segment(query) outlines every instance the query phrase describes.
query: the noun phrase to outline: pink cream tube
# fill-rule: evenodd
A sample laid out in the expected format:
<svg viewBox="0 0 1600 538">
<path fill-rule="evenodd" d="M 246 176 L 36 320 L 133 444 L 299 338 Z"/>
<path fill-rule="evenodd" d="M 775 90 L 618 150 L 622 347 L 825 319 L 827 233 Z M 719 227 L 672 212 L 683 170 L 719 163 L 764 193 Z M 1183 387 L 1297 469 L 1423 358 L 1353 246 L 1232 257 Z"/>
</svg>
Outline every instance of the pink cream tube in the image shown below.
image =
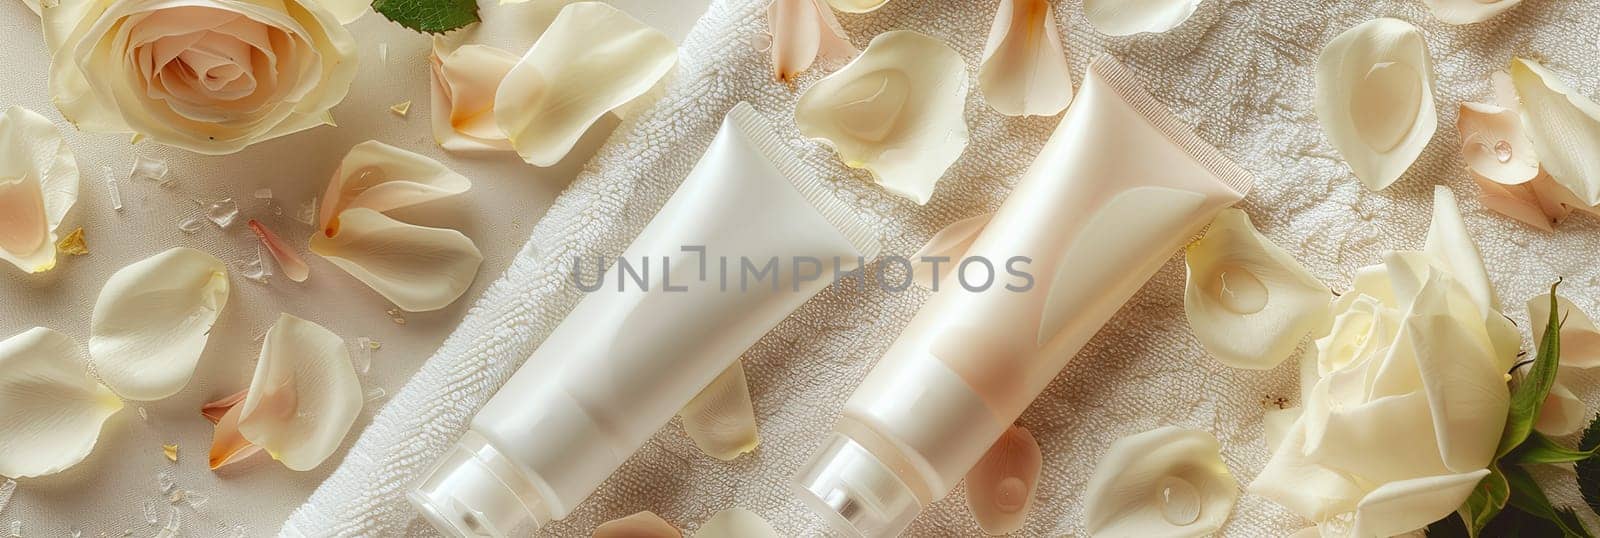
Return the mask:
<svg viewBox="0 0 1600 538">
<path fill-rule="evenodd" d="M 799 493 L 811 507 L 847 536 L 897 536 L 925 506 L 947 494 L 1071 359 L 1145 282 L 1220 211 L 1243 198 L 1253 180 L 1142 89 L 1133 72 L 1106 56 L 1090 66 L 1072 106 L 1032 165 L 965 254 L 997 261 L 1027 256 L 1036 284 L 1025 292 L 993 287 L 971 292 L 949 276 L 847 402 L 835 431 L 797 478 Z"/>
</svg>

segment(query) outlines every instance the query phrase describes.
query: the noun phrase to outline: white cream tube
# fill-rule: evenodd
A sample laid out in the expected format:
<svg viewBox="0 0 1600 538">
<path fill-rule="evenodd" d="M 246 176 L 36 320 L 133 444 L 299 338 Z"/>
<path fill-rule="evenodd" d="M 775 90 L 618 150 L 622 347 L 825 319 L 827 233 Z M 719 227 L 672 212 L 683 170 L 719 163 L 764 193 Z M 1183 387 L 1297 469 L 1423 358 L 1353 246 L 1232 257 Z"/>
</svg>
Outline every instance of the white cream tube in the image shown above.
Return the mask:
<svg viewBox="0 0 1600 538">
<path fill-rule="evenodd" d="M 848 272 L 878 254 L 872 231 L 816 177 L 808 174 L 770 125 L 745 103 L 728 112 L 718 135 L 689 176 L 617 262 L 470 423 L 471 428 L 411 497 L 413 504 L 438 530 L 452 536 L 502 536 L 564 517 L 696 395 L 782 319 L 831 282 L 810 260 Z M 597 281 L 574 269 L 572 282 L 585 290 Z M 775 272 L 757 276 L 770 260 L 779 260 Z M 595 259 L 576 266 L 598 266 Z"/>
<path fill-rule="evenodd" d="M 1047 145 L 965 254 L 993 261 L 1025 256 L 1038 283 L 1024 292 L 992 286 L 975 292 L 959 284 L 951 273 L 847 403 L 835 432 L 797 479 L 801 497 L 842 532 L 854 536 L 894 536 L 905 529 L 925 505 L 946 495 L 1070 360 L 1138 289 L 1221 209 L 1243 198 L 1252 179 L 1142 90 L 1133 73 L 1108 57 L 1092 63 L 1078 93 Z"/>
</svg>

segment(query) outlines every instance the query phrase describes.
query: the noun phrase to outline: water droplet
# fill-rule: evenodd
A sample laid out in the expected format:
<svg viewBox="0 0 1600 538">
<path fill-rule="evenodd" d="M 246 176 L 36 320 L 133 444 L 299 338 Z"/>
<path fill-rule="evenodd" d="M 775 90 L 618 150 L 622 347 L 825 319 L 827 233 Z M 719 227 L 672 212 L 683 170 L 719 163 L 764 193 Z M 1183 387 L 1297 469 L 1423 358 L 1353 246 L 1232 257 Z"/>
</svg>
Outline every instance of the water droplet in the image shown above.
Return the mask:
<svg viewBox="0 0 1600 538">
<path fill-rule="evenodd" d="M 1019 477 L 1006 477 L 996 487 L 996 495 L 994 499 L 995 507 L 1006 513 L 1014 513 L 1022 509 L 1026 504 L 1028 493 L 1026 483 Z"/>
<path fill-rule="evenodd" d="M 1511 159 L 1513 155 L 1512 147 L 1508 141 L 1504 140 L 1500 140 L 1495 144 L 1494 149 L 1497 160 L 1501 163 L 1508 163 Z"/>
<path fill-rule="evenodd" d="M 124 209 L 120 188 L 117 183 L 117 180 L 110 166 L 102 166 L 102 170 L 105 177 L 108 194 L 111 199 L 113 210 L 120 212 Z"/>
<path fill-rule="evenodd" d="M 387 391 L 381 387 L 372 387 L 366 391 L 365 397 L 365 401 L 370 403 L 385 398 L 387 395 Z"/>
<path fill-rule="evenodd" d="M 11 538 L 20 538 L 22 535 L 22 521 L 18 520 L 13 520 L 10 525 L 8 537 Z"/>
<path fill-rule="evenodd" d="M 1168 476 L 1162 479 L 1157 487 L 1158 501 L 1164 519 L 1170 523 L 1181 526 L 1191 524 L 1198 520 L 1201 512 L 1201 501 L 1199 493 L 1193 484 L 1183 478 Z"/>
<path fill-rule="evenodd" d="M 206 217 L 217 226 L 224 229 L 228 228 L 232 224 L 239 214 L 239 210 L 237 205 L 230 197 L 207 204 Z"/>
<path fill-rule="evenodd" d="M 141 406 L 137 410 L 138 414 L 143 421 L 148 421 L 149 419 L 148 410 L 147 412 L 146 408 Z"/>
<path fill-rule="evenodd" d="M 398 309 L 388 309 L 386 312 L 394 323 L 398 325 L 405 325 L 407 321 L 403 314 L 403 312 Z"/>
<path fill-rule="evenodd" d="M 1268 300 L 1268 290 L 1254 274 L 1243 268 L 1236 267 L 1223 270 L 1218 276 L 1216 296 L 1225 308 L 1238 314 L 1251 314 L 1263 310 Z"/>
<path fill-rule="evenodd" d="M 372 363 L 373 352 L 382 347 L 381 343 L 368 337 L 362 336 L 356 339 L 355 349 L 351 356 L 352 364 L 355 370 L 358 375 L 365 375 L 370 371 Z"/>
<path fill-rule="evenodd" d="M 150 526 L 155 526 L 159 524 L 159 515 L 156 509 L 156 504 L 152 501 L 147 500 L 144 504 L 142 510 L 146 523 Z"/>
<path fill-rule="evenodd" d="M 178 229 L 186 234 L 193 234 L 198 232 L 202 226 L 203 220 L 199 217 L 192 217 L 183 221 L 178 224 Z"/>
</svg>

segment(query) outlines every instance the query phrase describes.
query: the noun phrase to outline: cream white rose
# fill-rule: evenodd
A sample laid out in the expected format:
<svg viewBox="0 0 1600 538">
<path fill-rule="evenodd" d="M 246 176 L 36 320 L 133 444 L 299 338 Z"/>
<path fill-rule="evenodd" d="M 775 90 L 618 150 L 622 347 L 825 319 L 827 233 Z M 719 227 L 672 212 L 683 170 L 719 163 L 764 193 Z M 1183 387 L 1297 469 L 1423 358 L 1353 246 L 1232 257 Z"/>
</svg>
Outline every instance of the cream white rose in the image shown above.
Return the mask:
<svg viewBox="0 0 1600 538">
<path fill-rule="evenodd" d="M 1504 375 L 1514 361 L 1521 339 L 1515 327 L 1500 313 L 1475 246 L 1467 236 L 1452 194 L 1442 188 L 1436 194 L 1434 221 L 1424 252 L 1388 252 L 1382 265 L 1360 269 L 1352 290 L 1335 302 L 1333 328 L 1315 343 L 1313 363 L 1307 365 L 1305 406 L 1249 489 L 1336 533 L 1357 536 L 1389 536 L 1417 530 L 1455 511 L 1485 474 L 1499 442 L 1510 399 Z"/>
<path fill-rule="evenodd" d="M 329 109 L 345 98 L 356 70 L 355 41 L 340 19 L 352 20 L 364 12 L 359 3 L 343 0 L 327 5 L 310 0 L 64 0 L 42 12 L 46 40 L 52 55 L 50 95 L 64 116 L 85 131 L 132 133 L 166 144 L 205 154 L 230 154 L 254 143 L 330 123 Z"/>
</svg>

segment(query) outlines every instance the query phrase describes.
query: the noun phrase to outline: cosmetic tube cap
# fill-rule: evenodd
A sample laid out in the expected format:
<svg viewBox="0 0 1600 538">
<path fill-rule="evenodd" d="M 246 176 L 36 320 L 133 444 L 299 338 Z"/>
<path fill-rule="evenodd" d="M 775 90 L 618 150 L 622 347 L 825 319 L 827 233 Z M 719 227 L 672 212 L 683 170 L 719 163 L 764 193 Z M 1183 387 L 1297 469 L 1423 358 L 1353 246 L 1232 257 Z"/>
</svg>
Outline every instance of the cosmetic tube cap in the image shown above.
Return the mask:
<svg viewBox="0 0 1600 538">
<path fill-rule="evenodd" d="M 830 436 L 817 456 L 803 468 L 796 480 L 799 496 L 839 532 L 847 536 L 872 538 L 897 536 L 908 527 L 922 509 L 914 493 L 894 472 L 863 446 L 844 434 L 835 433 Z"/>
<path fill-rule="evenodd" d="M 469 431 L 435 467 L 417 489 L 409 493 L 408 498 L 426 520 L 445 536 L 460 538 L 503 538 L 522 528 L 536 528 L 549 521 L 548 511 L 542 498 L 535 489 L 508 460 L 476 433 Z"/>
</svg>

